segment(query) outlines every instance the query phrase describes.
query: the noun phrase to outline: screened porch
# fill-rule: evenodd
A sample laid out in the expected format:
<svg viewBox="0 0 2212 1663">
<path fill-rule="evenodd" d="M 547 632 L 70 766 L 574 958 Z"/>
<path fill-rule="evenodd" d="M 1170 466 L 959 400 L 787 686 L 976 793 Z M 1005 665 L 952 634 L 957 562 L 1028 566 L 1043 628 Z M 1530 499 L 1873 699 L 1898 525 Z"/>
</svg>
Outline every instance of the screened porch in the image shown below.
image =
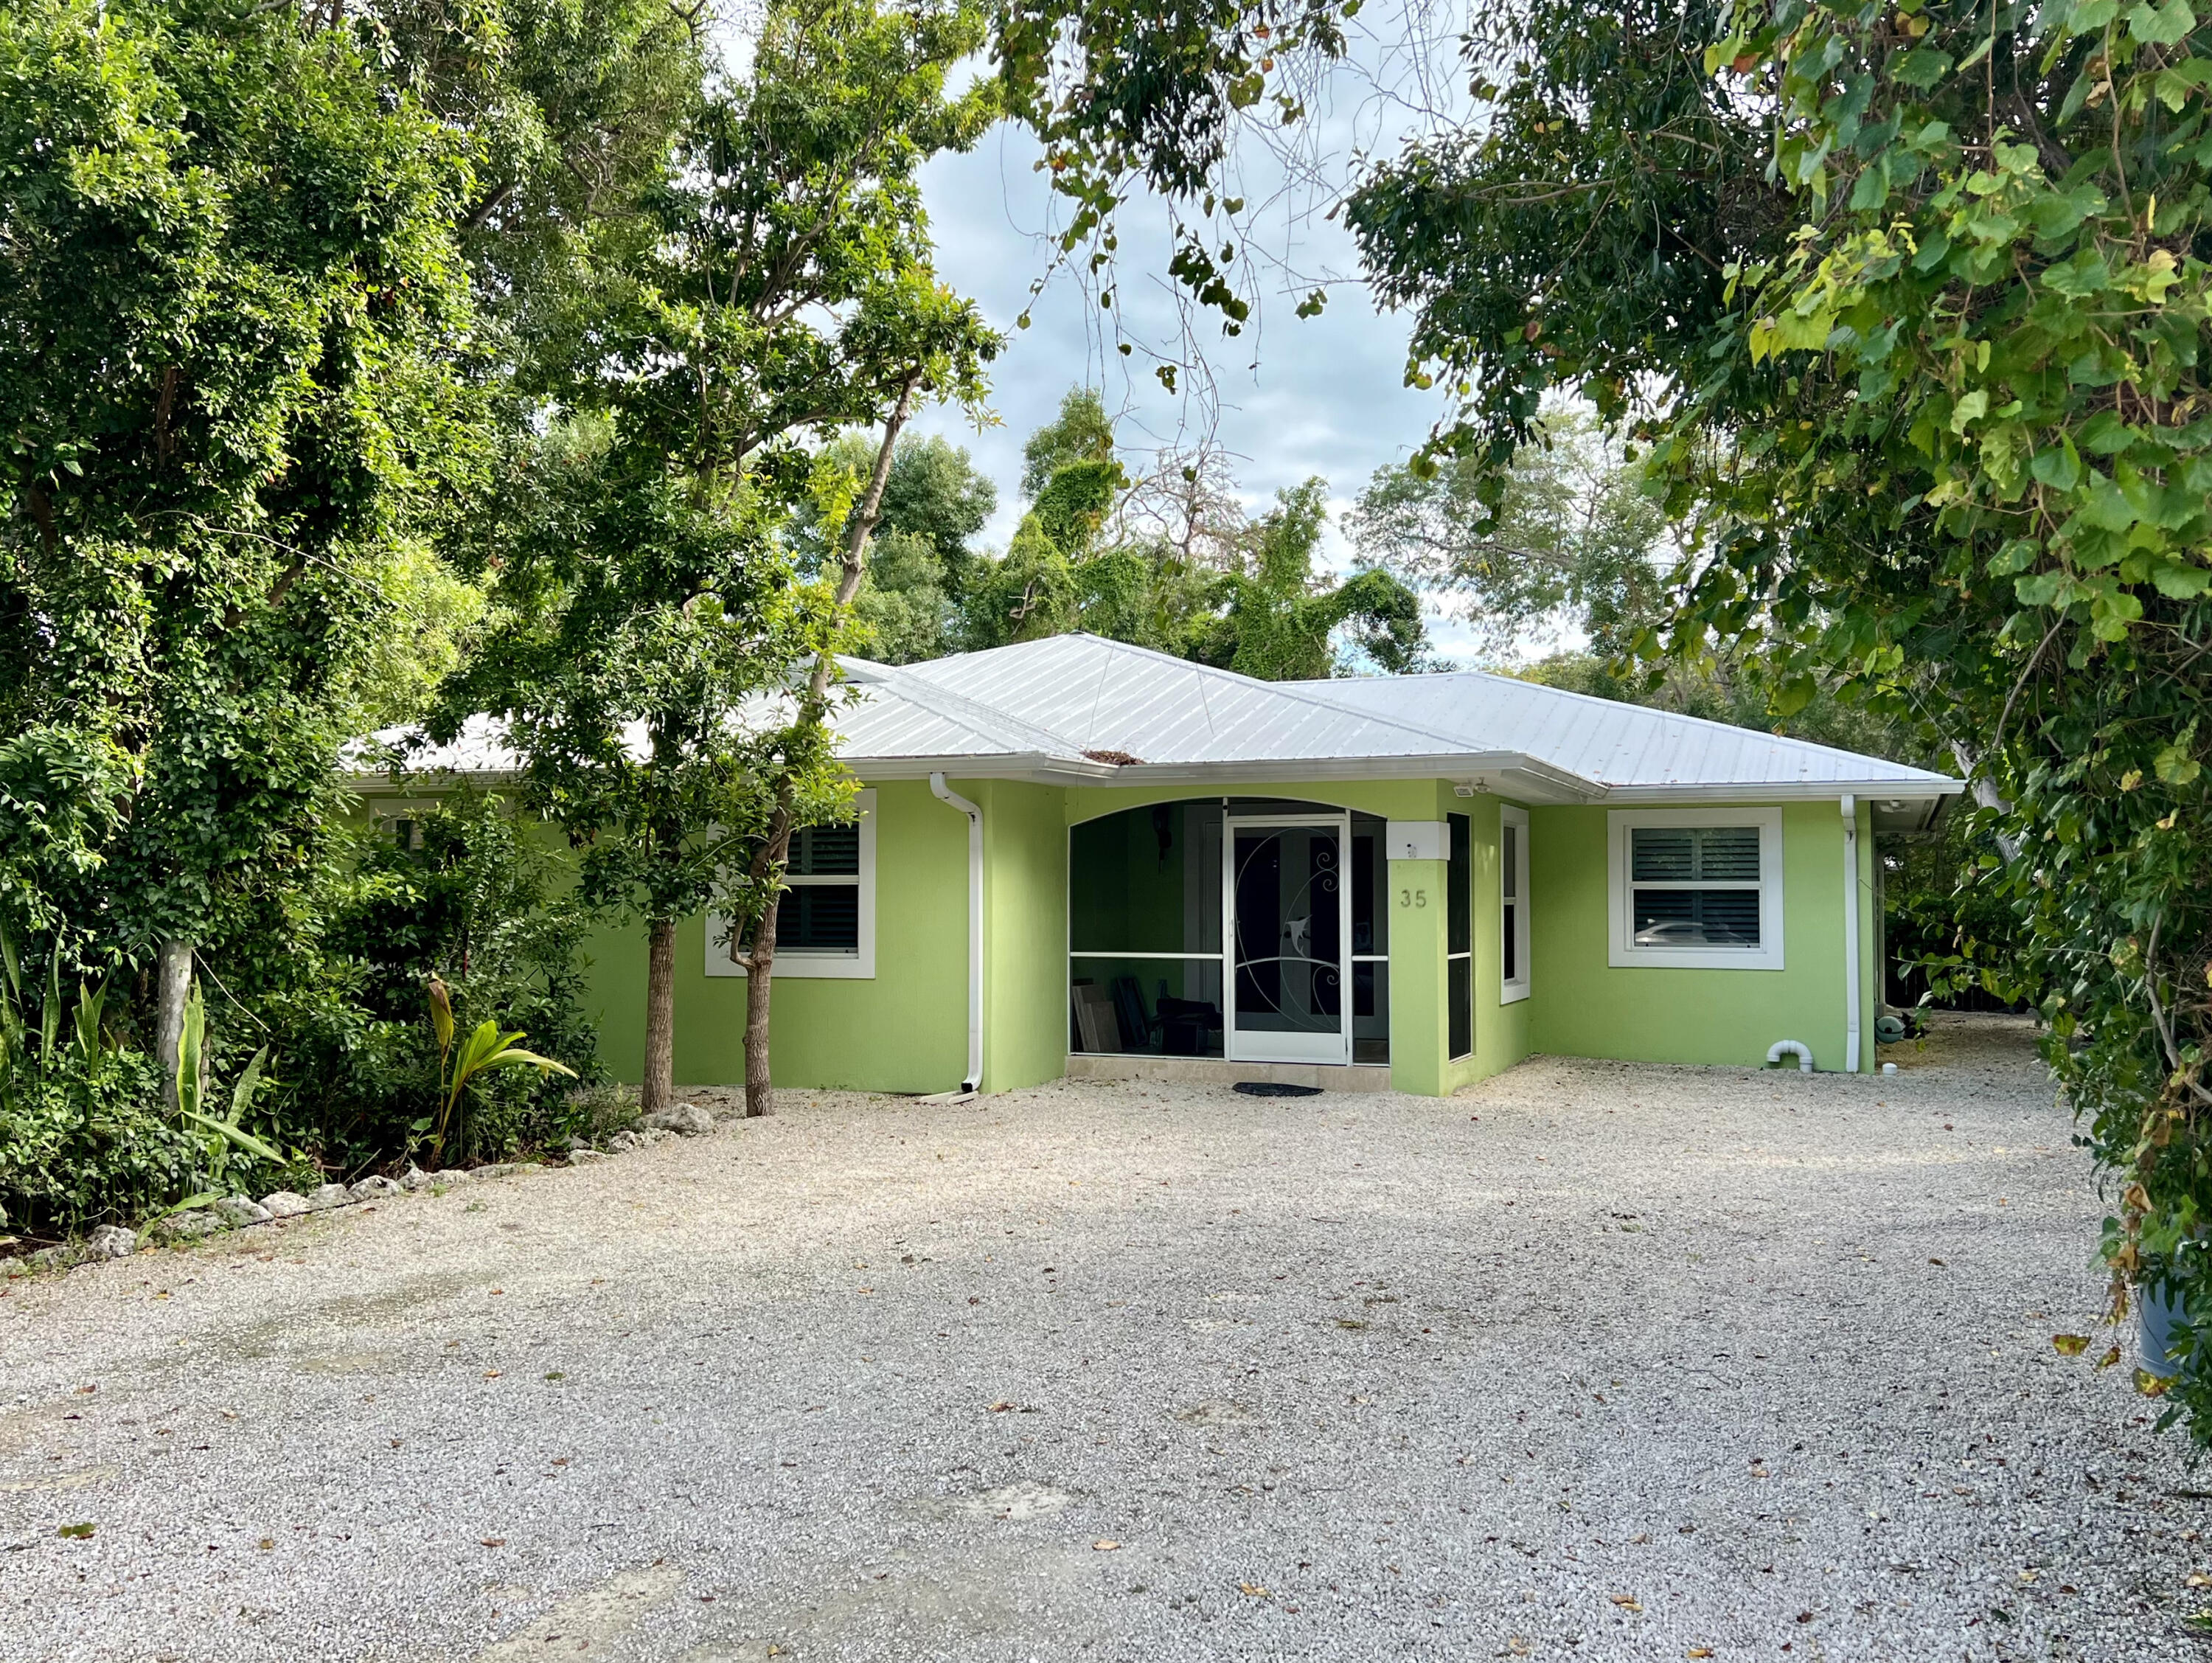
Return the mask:
<svg viewBox="0 0 2212 1663">
<path fill-rule="evenodd" d="M 1218 798 L 1145 806 L 1079 824 L 1069 832 L 1069 1048 L 1073 1052 L 1266 1062 L 1382 1064 L 1389 1061 L 1385 821 L 1313 803 Z"/>
</svg>

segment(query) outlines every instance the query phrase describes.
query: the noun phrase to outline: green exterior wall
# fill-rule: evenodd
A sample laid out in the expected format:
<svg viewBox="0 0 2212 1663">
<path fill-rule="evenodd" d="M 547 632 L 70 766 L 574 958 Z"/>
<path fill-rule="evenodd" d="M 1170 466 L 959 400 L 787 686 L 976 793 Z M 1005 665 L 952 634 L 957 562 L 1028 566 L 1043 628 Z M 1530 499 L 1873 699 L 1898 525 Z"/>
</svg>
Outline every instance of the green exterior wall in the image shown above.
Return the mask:
<svg viewBox="0 0 2212 1663">
<path fill-rule="evenodd" d="M 986 871 L 985 1090 L 996 1092 L 1040 1083 L 1064 1075 L 1067 1051 L 1066 832 L 1062 789 L 1016 783 L 983 781 L 963 789 L 957 781 L 951 785 L 984 809 Z M 960 1026 L 965 1046 L 964 1005 Z"/>
<path fill-rule="evenodd" d="M 1448 1057 L 1445 862 L 1391 862 L 1389 925 L 1391 1084 L 1403 1093 L 1441 1095 L 1514 1065 L 1533 1051 L 1684 1063 L 1758 1064 L 1776 1039 L 1803 1040 L 1823 1070 L 1841 1065 L 1844 1039 L 1842 821 L 1832 800 L 1783 807 L 1785 969 L 1781 972 L 1609 966 L 1605 808 L 1529 805 L 1530 997 L 1503 1003 L 1498 798 L 1458 796 L 1446 781 L 1241 784 L 1235 797 L 1297 800 L 1402 820 L 1470 819 L 1474 1050 L 1463 1058 Z M 877 784 L 876 976 L 872 979 L 778 978 L 774 993 L 773 1071 L 777 1083 L 927 1093 L 956 1087 L 966 1065 L 966 819 L 934 798 L 923 781 Z M 1156 802 L 1218 798 L 1183 786 L 1129 789 L 955 780 L 951 788 L 983 807 L 986 839 L 985 1090 L 1007 1090 L 1059 1077 L 1067 1056 L 1068 829 L 1079 823 Z M 743 1078 L 744 979 L 704 974 L 705 924 L 691 919 L 678 931 L 676 1073 L 681 1084 L 730 1083 Z M 607 1067 L 620 1078 L 635 1078 L 642 1055 L 644 955 L 641 931 L 604 929 L 589 942 L 591 996 Z M 1872 1069 L 1880 965 L 1871 832 L 1861 807 L 1862 1068 Z"/>
<path fill-rule="evenodd" d="M 1782 807 L 1785 968 L 1775 972 L 1609 966 L 1607 810 L 1598 807 L 1530 807 L 1531 998 L 1528 1002 L 1532 1049 L 1543 1052 L 1680 1063 L 1763 1065 L 1767 1048 L 1780 1039 L 1797 1039 L 1811 1048 L 1818 1069 L 1838 1069 L 1844 1064 L 1846 1014 L 1843 897 L 1844 826 L 1837 801 L 1791 803 Z M 1873 1067 L 1879 950 L 1873 912 L 1873 842 L 1865 805 L 1861 805 L 1857 898 L 1861 916 L 1862 1070 Z"/>
<path fill-rule="evenodd" d="M 775 977 L 771 1003 L 771 1072 L 775 1084 L 932 1093 L 957 1087 L 966 1064 L 967 819 L 932 795 L 925 782 L 885 782 L 876 788 L 876 975 L 872 980 Z M 743 1080 L 745 978 L 705 974 L 705 921 L 694 917 L 679 924 L 677 948 L 675 1078 L 679 1084 L 729 1084 Z M 601 1036 L 600 1058 L 617 1078 L 635 1081 L 642 1070 L 646 953 L 642 929 L 599 930 L 586 944 L 591 1007 Z"/>
</svg>

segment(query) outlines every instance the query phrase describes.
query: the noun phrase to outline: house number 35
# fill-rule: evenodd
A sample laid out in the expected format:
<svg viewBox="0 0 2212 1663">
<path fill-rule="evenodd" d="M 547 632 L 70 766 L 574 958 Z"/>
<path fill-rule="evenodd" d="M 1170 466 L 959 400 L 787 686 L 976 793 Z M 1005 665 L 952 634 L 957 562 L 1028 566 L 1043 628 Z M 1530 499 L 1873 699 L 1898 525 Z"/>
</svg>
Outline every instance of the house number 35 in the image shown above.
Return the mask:
<svg viewBox="0 0 2212 1663">
<path fill-rule="evenodd" d="M 1425 888 L 1403 888 L 1401 892 L 1400 906 L 1406 909 L 1424 908 L 1427 905 L 1427 897 Z"/>
</svg>

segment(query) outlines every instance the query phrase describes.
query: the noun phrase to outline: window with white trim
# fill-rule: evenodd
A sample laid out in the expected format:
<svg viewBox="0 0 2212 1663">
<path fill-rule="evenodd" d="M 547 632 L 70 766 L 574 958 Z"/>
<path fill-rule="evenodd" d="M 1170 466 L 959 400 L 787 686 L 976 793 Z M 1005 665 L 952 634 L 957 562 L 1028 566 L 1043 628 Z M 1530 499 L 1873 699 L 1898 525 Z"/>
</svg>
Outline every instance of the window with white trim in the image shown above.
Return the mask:
<svg viewBox="0 0 2212 1663">
<path fill-rule="evenodd" d="M 875 849 L 874 791 L 865 789 L 857 794 L 855 820 L 803 828 L 793 834 L 777 914 L 776 951 L 771 975 L 799 978 L 869 979 L 874 976 Z M 709 917 L 705 971 L 710 976 L 743 976 L 747 972 L 733 958 L 727 918 Z"/>
<path fill-rule="evenodd" d="M 423 822 L 443 807 L 440 801 L 431 799 L 374 800 L 370 808 L 379 833 L 400 850 L 419 851 L 424 848 Z"/>
<path fill-rule="evenodd" d="M 1529 996 L 1530 921 L 1528 892 L 1528 816 L 1526 809 L 1500 805 L 1501 1003 L 1514 1002 Z"/>
<path fill-rule="evenodd" d="M 1613 811 L 1608 813 L 1611 966 L 1778 970 L 1784 968 L 1781 812 L 1769 809 Z"/>
</svg>

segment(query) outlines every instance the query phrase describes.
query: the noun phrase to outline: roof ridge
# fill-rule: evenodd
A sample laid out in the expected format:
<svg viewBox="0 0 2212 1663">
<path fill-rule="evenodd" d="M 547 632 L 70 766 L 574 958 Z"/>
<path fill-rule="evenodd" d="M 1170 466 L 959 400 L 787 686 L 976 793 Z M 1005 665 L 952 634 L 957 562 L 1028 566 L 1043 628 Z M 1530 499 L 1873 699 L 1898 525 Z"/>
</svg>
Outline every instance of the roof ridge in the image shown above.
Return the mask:
<svg viewBox="0 0 2212 1663">
<path fill-rule="evenodd" d="M 1129 652 L 1206 676 L 1224 679 L 1342 715 L 1354 715 L 1364 720 L 1380 722 L 1411 734 L 1443 743 L 1449 749 L 1462 748 L 1463 741 L 1454 736 L 1388 715 L 1364 710 L 1352 710 L 1332 700 L 1305 695 L 1294 690 L 1329 684 L 1325 681 L 1270 681 L 1149 648 L 1085 631 L 1071 631 L 1060 637 L 1041 637 L 1039 643 L 1079 638 L 1097 643 L 1113 650 Z M 1211 728 L 1211 708 L 1200 695 Z"/>
<path fill-rule="evenodd" d="M 1554 686 L 1521 677 L 1478 669 L 1421 672 L 1412 675 L 1331 679 L 1303 681 L 1297 685 L 1316 688 L 1339 685 L 1345 681 L 1437 681 L 1478 679 L 1593 706 L 1634 712 L 1831 756 L 1850 758 L 1910 771 L 1934 780 L 1950 777 L 1939 772 L 1831 745 L 1719 720 Z"/>
</svg>

